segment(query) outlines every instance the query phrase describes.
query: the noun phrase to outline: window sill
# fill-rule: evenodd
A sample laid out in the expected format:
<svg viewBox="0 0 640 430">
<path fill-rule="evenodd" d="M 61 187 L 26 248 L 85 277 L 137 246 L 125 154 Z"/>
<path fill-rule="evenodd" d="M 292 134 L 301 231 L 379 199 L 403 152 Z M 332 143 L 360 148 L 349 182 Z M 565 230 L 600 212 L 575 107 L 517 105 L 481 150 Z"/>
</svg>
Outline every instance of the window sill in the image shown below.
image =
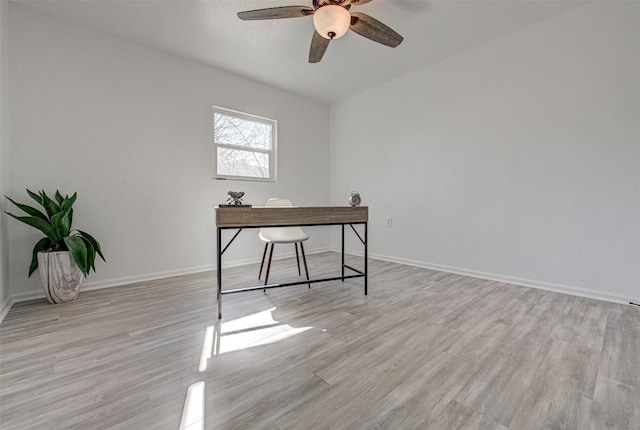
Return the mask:
<svg viewBox="0 0 640 430">
<path fill-rule="evenodd" d="M 230 176 L 216 176 L 212 178 L 213 180 L 224 181 L 238 181 L 259 182 L 276 183 L 276 179 L 274 178 L 256 178 L 250 177 Z"/>
</svg>

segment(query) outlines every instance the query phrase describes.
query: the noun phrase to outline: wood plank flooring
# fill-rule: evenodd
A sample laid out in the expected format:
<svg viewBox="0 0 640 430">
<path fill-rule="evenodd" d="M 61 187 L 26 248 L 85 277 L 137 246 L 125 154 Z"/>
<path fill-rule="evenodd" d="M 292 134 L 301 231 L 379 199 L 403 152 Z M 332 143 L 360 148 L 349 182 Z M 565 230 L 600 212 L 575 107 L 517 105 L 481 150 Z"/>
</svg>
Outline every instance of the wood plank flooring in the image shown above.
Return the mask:
<svg viewBox="0 0 640 430">
<path fill-rule="evenodd" d="M 83 293 L 77 302 L 51 306 L 43 300 L 15 305 L 0 326 L 0 429 L 15 429 L 184 429 L 444 429 L 537 429 L 640 429 L 640 308 L 609 303 L 379 261 L 370 260 L 369 296 L 363 296 L 362 279 L 271 290 L 223 296 L 223 321 L 216 321 L 215 273 L 197 274 Z M 224 283 L 228 289 L 255 284 L 258 265 L 224 270 Z M 327 253 L 308 256 L 311 276 L 334 274 L 339 266 L 339 254 Z M 294 259 L 273 262 L 272 281 L 298 279 Z M 360 268 L 362 261 L 349 257 L 349 263 Z"/>
</svg>

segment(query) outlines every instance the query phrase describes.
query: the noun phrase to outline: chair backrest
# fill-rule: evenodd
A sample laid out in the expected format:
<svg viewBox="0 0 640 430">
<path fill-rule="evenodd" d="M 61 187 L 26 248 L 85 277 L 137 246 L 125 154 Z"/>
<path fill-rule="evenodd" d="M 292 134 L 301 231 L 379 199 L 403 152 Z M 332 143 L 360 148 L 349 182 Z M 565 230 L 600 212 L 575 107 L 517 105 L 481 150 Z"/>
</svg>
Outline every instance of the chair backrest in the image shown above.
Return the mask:
<svg viewBox="0 0 640 430">
<path fill-rule="evenodd" d="M 295 226 L 290 227 L 280 227 L 260 228 L 260 237 L 264 240 L 283 243 L 295 243 L 295 242 L 307 240 L 308 236 L 301 227 Z M 292 207 L 293 205 L 291 201 L 287 199 L 277 198 L 270 198 L 266 201 L 265 206 L 278 207 Z"/>
<path fill-rule="evenodd" d="M 269 206 L 288 207 L 292 207 L 293 205 L 291 201 L 287 199 L 277 198 L 270 198 L 266 201 L 265 206 Z"/>
</svg>

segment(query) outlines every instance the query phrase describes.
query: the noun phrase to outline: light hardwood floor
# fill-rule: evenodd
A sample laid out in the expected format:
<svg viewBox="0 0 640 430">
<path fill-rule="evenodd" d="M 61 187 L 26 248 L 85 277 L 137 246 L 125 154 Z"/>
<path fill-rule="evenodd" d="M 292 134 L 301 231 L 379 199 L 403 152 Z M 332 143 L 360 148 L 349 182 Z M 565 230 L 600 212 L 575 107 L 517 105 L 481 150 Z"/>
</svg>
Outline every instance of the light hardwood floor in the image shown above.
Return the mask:
<svg viewBox="0 0 640 430">
<path fill-rule="evenodd" d="M 223 296 L 223 323 L 216 322 L 215 273 L 198 274 L 83 293 L 77 302 L 53 306 L 40 301 L 15 305 L 0 326 L 0 428 L 5 429 L 303 429 L 640 429 L 640 308 L 609 303 L 379 261 L 370 260 L 370 296 L 364 297 L 361 280 L 304 286 Z M 255 283 L 258 265 L 224 270 L 227 288 Z M 309 271 L 316 276 L 339 266 L 339 254 L 326 253 L 309 256 Z M 295 279 L 295 260 L 274 261 L 272 280 Z"/>
</svg>

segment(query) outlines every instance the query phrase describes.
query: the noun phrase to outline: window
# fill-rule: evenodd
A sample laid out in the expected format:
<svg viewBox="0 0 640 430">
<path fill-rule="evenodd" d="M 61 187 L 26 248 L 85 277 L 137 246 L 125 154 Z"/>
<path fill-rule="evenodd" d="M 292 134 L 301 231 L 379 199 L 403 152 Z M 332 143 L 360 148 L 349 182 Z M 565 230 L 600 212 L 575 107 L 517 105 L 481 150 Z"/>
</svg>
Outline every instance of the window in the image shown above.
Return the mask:
<svg viewBox="0 0 640 430">
<path fill-rule="evenodd" d="M 216 178 L 227 179 L 237 179 L 267 181 L 275 181 L 276 153 L 276 121 L 256 116 L 220 108 L 214 106 L 214 134 Z"/>
</svg>

